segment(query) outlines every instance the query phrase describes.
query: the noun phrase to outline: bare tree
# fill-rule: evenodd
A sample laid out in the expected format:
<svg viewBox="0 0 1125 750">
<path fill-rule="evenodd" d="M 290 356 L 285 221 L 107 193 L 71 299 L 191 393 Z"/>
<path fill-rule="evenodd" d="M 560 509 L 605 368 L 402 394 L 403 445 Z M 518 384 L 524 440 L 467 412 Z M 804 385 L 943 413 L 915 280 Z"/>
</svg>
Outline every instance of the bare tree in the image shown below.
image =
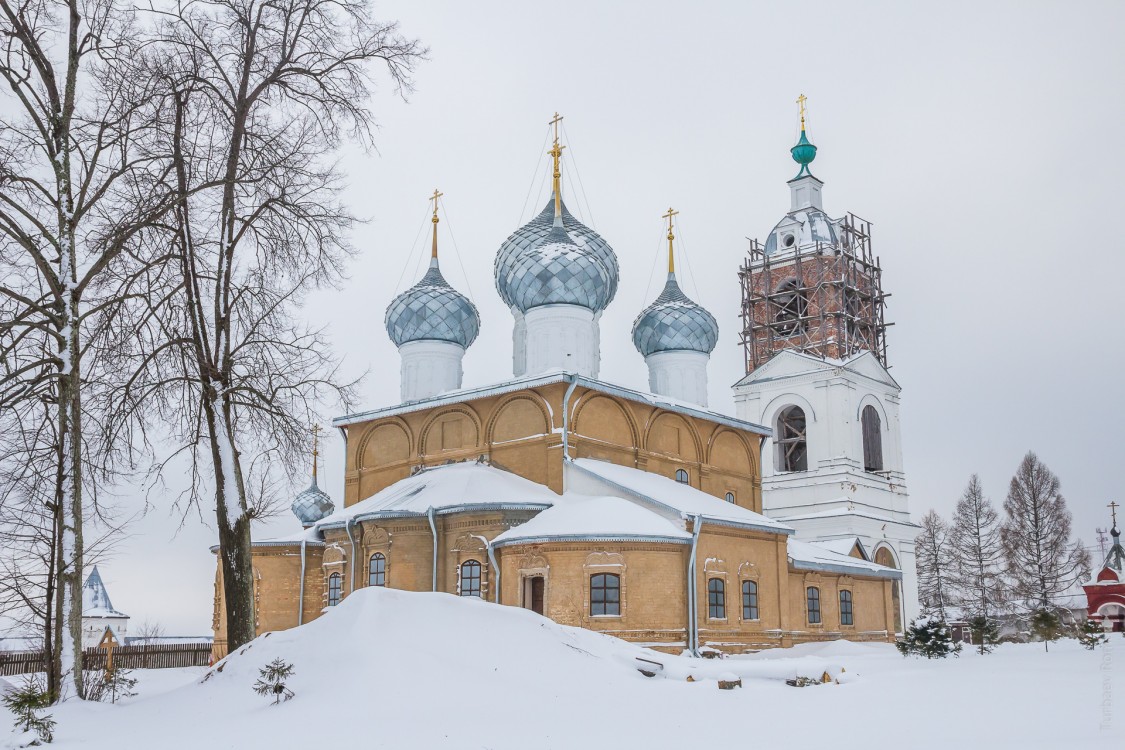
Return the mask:
<svg viewBox="0 0 1125 750">
<path fill-rule="evenodd" d="M 952 576 L 952 586 L 958 600 L 970 617 L 994 617 L 1000 610 L 1006 597 L 1003 578 L 1004 554 L 1000 538 L 999 514 L 985 496 L 978 476 L 973 474 L 954 512 L 951 533 L 951 553 L 955 564 Z"/>
<path fill-rule="evenodd" d="M 131 640 L 142 645 L 157 645 L 165 636 L 165 631 L 162 625 L 157 622 L 145 620 L 135 632 L 135 636 Z"/>
<path fill-rule="evenodd" d="M 1011 481 L 1004 505 L 1005 516 L 1000 532 L 1009 576 L 1013 583 L 1015 595 L 1024 601 L 1030 610 L 1057 612 L 1060 600 L 1080 580 L 1089 575 L 1090 563 L 1089 554 L 1080 541 L 1071 542 L 1071 516 L 1060 490 L 1060 480 L 1030 451 L 1023 459 Z"/>
<path fill-rule="evenodd" d="M 950 605 L 950 559 L 949 528 L 945 521 L 934 511 L 930 509 L 921 520 L 922 531 L 915 539 L 916 562 L 918 577 L 919 597 L 924 613 L 937 616 L 942 622 L 947 620 L 946 607 Z"/>
<path fill-rule="evenodd" d="M 171 247 L 174 261 L 145 282 L 163 291 L 149 295 L 135 312 L 140 354 L 125 368 L 134 374 L 120 394 L 118 413 L 132 419 L 151 417 L 147 404 L 175 431 L 176 447 L 168 461 L 185 456 L 189 463 L 188 507 L 197 507 L 213 492 L 229 648 L 235 648 L 255 637 L 250 524 L 261 504 L 250 487 L 268 488 L 268 466 L 293 466 L 302 449 L 310 416 L 325 398 L 348 397 L 322 332 L 305 327 L 294 315 L 309 288 L 335 282 L 350 251 L 345 236 L 354 218 L 338 201 L 339 175 L 330 159 L 345 135 L 369 144 L 373 120 L 369 109 L 372 63 L 383 63 L 398 93 L 410 91 L 410 73 L 425 51 L 398 33 L 395 25 L 372 21 L 366 2 L 347 0 L 204 0 L 155 11 L 162 54 L 152 61 L 152 76 L 169 91 L 173 113 L 160 139 L 174 173 L 175 211 L 141 242 Z M 264 467 L 256 482 L 254 466 Z"/>
</svg>

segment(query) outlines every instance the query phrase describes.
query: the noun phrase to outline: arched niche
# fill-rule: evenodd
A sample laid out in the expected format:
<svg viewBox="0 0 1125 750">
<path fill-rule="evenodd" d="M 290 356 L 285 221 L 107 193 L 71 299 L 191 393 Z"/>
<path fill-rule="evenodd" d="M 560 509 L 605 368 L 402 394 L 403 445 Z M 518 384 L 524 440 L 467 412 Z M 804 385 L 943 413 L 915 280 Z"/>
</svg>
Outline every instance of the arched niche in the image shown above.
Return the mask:
<svg viewBox="0 0 1125 750">
<path fill-rule="evenodd" d="M 741 437 L 736 433 L 730 430 L 720 430 L 712 439 L 709 449 L 708 463 L 712 466 L 727 471 L 746 474 L 753 474 L 753 459 L 749 448 Z"/>
<path fill-rule="evenodd" d="M 480 435 L 480 421 L 476 414 L 466 407 L 458 406 L 441 411 L 434 415 L 426 425 L 421 435 L 422 453 L 427 456 L 479 447 Z"/>
<path fill-rule="evenodd" d="M 488 428 L 488 443 L 501 443 L 544 434 L 550 432 L 549 416 L 541 401 L 523 395 L 512 398 L 499 405 L 493 415 Z"/>
<path fill-rule="evenodd" d="M 365 438 L 360 454 L 360 468 L 374 468 L 408 460 L 411 453 L 411 438 L 407 427 L 398 421 L 381 423 L 372 428 Z"/>
<path fill-rule="evenodd" d="M 635 448 L 637 444 L 635 427 L 631 418 L 625 409 L 611 397 L 595 395 L 587 399 L 582 399 L 577 406 L 574 421 L 574 432 L 585 437 L 626 448 Z"/>
<path fill-rule="evenodd" d="M 645 449 L 651 452 L 676 456 L 686 461 L 700 461 L 701 449 L 698 434 L 692 425 L 680 415 L 669 412 L 664 412 L 657 415 L 650 424 L 646 435 Z"/>
</svg>

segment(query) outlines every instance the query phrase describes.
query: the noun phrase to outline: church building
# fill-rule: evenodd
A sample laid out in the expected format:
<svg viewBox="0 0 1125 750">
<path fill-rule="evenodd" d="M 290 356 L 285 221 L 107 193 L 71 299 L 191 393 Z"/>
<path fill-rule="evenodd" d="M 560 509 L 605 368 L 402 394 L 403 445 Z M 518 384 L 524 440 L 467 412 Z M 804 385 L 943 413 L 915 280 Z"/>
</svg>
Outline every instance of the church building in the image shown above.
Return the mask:
<svg viewBox="0 0 1125 750">
<path fill-rule="evenodd" d="M 442 592 L 533 610 L 560 623 L 586 627 L 661 650 L 743 652 L 816 640 L 892 640 L 902 623 L 904 532 L 910 526 L 898 452 L 897 386 L 886 372 L 877 334 L 866 321 L 856 324 L 869 338 L 863 347 L 816 349 L 796 344 L 812 336 L 807 304 L 786 342 L 769 333 L 737 389 L 738 417 L 707 408 L 708 358 L 720 340 L 717 318 L 682 292 L 675 272 L 675 210 L 667 211 L 668 273 L 663 292 L 636 317 L 631 337 L 648 370 L 648 392 L 600 380 L 601 314 L 615 297 L 621 272 L 611 244 L 568 212 L 561 190 L 561 146 L 556 114 L 551 199 L 542 212 L 503 241 L 494 261 L 495 288 L 513 315 L 513 378 L 500 383 L 463 388 L 463 358 L 483 323 L 475 306 L 444 279 L 439 262 L 436 190 L 430 267 L 418 283 L 395 298 L 386 309 L 386 329 L 401 358 L 401 402 L 333 420 L 346 439 L 344 495 L 340 510 L 317 484 L 315 446 L 312 484 L 292 504 L 304 529 L 287 537 L 253 542 L 257 632 L 287 629 L 324 615 L 364 585 Z M 858 252 L 842 244 L 843 229 L 796 199 L 786 221 L 798 249 L 762 256 L 766 265 L 780 265 L 786 252 L 809 262 L 830 262 L 827 247 L 814 261 L 810 244 L 823 245 L 826 232 L 838 240 L 832 252 Z M 856 459 L 853 447 L 866 444 L 850 411 L 876 408 L 883 434 L 878 468 Z M 226 654 L 221 580 L 215 583 L 215 656 Z M 803 412 L 801 448 L 790 438 L 796 417 L 779 433 L 778 414 L 793 405 Z M 815 190 L 818 211 L 820 183 L 809 174 L 799 190 Z M 797 292 L 820 304 L 798 275 Z M 892 530 L 869 528 L 870 515 Z M 850 304 L 875 305 L 869 294 Z M 762 293 L 777 307 L 772 286 Z"/>
</svg>

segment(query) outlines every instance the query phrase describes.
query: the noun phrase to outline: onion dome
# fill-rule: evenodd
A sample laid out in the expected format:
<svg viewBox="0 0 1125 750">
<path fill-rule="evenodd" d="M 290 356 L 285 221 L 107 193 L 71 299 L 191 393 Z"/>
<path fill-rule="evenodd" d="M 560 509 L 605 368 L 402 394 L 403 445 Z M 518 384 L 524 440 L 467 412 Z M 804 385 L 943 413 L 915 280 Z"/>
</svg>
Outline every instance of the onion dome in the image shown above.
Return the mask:
<svg viewBox="0 0 1125 750">
<path fill-rule="evenodd" d="M 773 229 L 767 238 L 764 248 L 764 254 L 769 255 L 779 251 L 793 250 L 818 244 L 829 246 L 837 245 L 840 238 L 836 220 L 832 219 L 822 210 L 812 206 L 787 214 Z"/>
<path fill-rule="evenodd" d="M 387 308 L 385 322 L 389 337 L 399 347 L 412 341 L 442 341 L 468 348 L 479 334 L 480 316 L 474 304 L 448 284 L 441 273 L 438 261 L 437 240 L 437 200 L 443 195 L 436 189 L 431 199 L 434 203 L 432 252 L 429 270 L 418 283 L 395 298 Z"/>
<path fill-rule="evenodd" d="M 580 306 L 596 312 L 603 311 L 610 301 L 611 274 L 605 263 L 591 251 L 577 244 L 564 229 L 557 218 L 548 235 L 515 258 L 506 281 L 507 292 L 513 306 L 524 313 L 533 308 L 555 304 L 564 304 Z"/>
<path fill-rule="evenodd" d="M 311 485 L 295 497 L 291 505 L 291 509 L 305 528 L 311 526 L 329 515 L 334 511 L 334 504 L 329 495 L 319 488 L 314 474 Z"/>
<path fill-rule="evenodd" d="M 665 216 L 669 221 L 668 235 L 669 247 L 669 273 L 664 289 L 658 298 L 640 313 L 633 325 L 633 343 L 643 356 L 669 351 L 693 351 L 709 354 L 714 350 L 718 340 L 718 325 L 716 319 L 705 309 L 686 296 L 679 287 L 674 270 L 673 239 L 671 217 L 678 213 L 670 210 Z"/>
</svg>

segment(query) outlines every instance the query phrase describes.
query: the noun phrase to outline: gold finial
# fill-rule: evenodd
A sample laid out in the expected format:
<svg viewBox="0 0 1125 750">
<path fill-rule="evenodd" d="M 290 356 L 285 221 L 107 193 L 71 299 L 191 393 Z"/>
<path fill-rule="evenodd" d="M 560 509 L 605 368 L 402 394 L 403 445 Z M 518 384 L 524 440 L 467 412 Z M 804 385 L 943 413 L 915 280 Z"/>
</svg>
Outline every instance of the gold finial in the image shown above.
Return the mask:
<svg viewBox="0 0 1125 750">
<path fill-rule="evenodd" d="M 806 103 L 807 97 L 802 93 L 796 101 L 799 105 L 800 118 L 801 122 L 801 130 L 805 132 L 806 126 Z"/>
<path fill-rule="evenodd" d="M 310 430 L 313 436 L 312 465 L 312 476 L 315 484 L 317 476 L 317 459 L 319 454 L 318 447 L 318 437 L 322 434 L 322 430 L 319 424 L 314 424 Z"/>
<path fill-rule="evenodd" d="M 438 212 L 438 199 L 444 195 L 436 188 L 429 200 L 433 202 L 433 212 L 432 221 L 433 227 L 432 250 L 432 259 L 438 258 L 437 243 L 437 224 L 439 223 Z"/>
<path fill-rule="evenodd" d="M 1111 501 L 1111 502 L 1108 506 L 1111 510 L 1112 518 L 1113 522 L 1113 526 L 1115 529 L 1117 525 L 1116 518 L 1116 508 L 1120 507 L 1115 501 Z"/>
<path fill-rule="evenodd" d="M 562 150 L 566 147 L 559 144 L 559 123 L 564 119 L 557 111 L 549 122 L 554 128 L 554 135 L 553 146 L 548 152 L 553 158 L 553 189 L 555 200 L 555 213 L 556 217 L 561 217 L 561 195 L 560 180 L 561 176 L 560 161 Z"/>
<path fill-rule="evenodd" d="M 673 227 L 673 217 L 679 213 L 670 207 L 667 212 L 661 217 L 668 220 L 668 231 L 667 235 L 668 245 L 668 271 L 670 275 L 675 273 L 674 260 L 674 255 L 673 242 L 674 238 Z"/>
</svg>

